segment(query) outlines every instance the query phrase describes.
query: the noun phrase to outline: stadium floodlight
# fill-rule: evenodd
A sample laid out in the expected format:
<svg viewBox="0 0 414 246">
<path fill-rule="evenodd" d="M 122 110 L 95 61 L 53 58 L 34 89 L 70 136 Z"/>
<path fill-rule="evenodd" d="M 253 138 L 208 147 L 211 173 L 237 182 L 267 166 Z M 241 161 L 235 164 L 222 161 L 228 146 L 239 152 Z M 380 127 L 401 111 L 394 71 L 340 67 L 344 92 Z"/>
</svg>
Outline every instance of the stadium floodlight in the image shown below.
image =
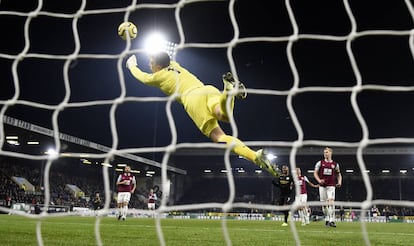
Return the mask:
<svg viewBox="0 0 414 246">
<path fill-rule="evenodd" d="M 87 159 L 82 159 L 84 158 L 80 159 L 83 164 L 88 164 L 89 165 L 93 163 L 89 160 Z"/>
<path fill-rule="evenodd" d="M 7 140 L 7 142 L 8 144 L 17 146 L 21 144 L 16 140 Z"/>
<path fill-rule="evenodd" d="M 269 154 L 266 154 L 266 158 L 271 161 L 277 158 L 277 156 L 271 153 L 267 153 Z"/>
<path fill-rule="evenodd" d="M 145 48 L 146 52 L 150 54 L 154 54 L 163 50 L 165 45 L 166 40 L 163 34 L 158 32 L 154 33 L 153 33 L 148 36 L 145 42 Z"/>
<path fill-rule="evenodd" d="M 153 175 L 155 174 L 155 171 L 152 171 L 150 170 L 145 173 Z"/>
<path fill-rule="evenodd" d="M 110 167 L 114 167 L 109 163 L 101 163 L 102 166 Z"/>
<path fill-rule="evenodd" d="M 144 47 L 145 51 L 149 54 L 154 54 L 163 51 L 167 52 L 172 59 L 175 55 L 176 49 L 177 44 L 169 41 L 165 38 L 165 35 L 159 32 L 155 32 L 151 34 L 146 38 L 146 39 Z"/>
<path fill-rule="evenodd" d="M 19 141 L 18 140 L 18 136 L 6 136 L 7 143 L 11 145 L 16 145 L 16 146 L 20 145 Z"/>
<path fill-rule="evenodd" d="M 50 156 L 48 157 L 55 158 L 56 158 L 58 154 L 56 150 L 52 148 L 50 148 L 44 153 Z"/>
</svg>

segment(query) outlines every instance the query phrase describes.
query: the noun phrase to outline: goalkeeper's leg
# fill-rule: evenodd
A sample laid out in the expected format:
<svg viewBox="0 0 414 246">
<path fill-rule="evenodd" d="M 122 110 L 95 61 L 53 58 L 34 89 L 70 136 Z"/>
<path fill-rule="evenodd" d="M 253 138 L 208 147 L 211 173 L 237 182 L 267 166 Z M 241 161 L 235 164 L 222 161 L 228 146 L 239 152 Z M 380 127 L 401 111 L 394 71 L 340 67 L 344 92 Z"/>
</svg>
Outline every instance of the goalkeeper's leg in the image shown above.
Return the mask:
<svg viewBox="0 0 414 246">
<path fill-rule="evenodd" d="M 229 112 L 232 113 L 233 113 L 234 105 L 234 96 L 231 96 L 230 100 L 230 111 L 228 111 L 226 107 L 227 99 L 229 95 L 228 94 L 224 92 L 225 93 L 222 93 L 220 97 L 220 101 L 219 105 L 215 108 L 215 114 L 220 121 L 229 122 Z"/>
<path fill-rule="evenodd" d="M 241 156 L 249 160 L 255 164 L 269 172 L 272 176 L 278 177 L 279 173 L 276 168 L 274 168 L 272 164 L 271 166 L 270 162 L 263 153 L 262 149 L 255 152 L 241 141 L 239 139 L 232 136 L 226 135 L 220 127 L 215 127 L 210 134 L 210 138 L 215 142 L 225 143 L 228 145 L 234 145 L 232 151 Z"/>
<path fill-rule="evenodd" d="M 216 142 L 225 143 L 228 145 L 232 145 L 234 146 L 232 150 L 232 151 L 241 156 L 253 162 L 255 162 L 254 161 L 256 157 L 256 152 L 255 152 L 247 146 L 241 141 L 237 138 L 224 134 L 223 134 L 217 139 L 218 141 Z"/>
<path fill-rule="evenodd" d="M 218 112 L 216 112 L 216 115 L 219 115 L 218 119 L 228 122 L 229 120 L 229 113 L 231 112 L 232 114 L 234 107 L 234 98 L 235 96 L 240 99 L 243 99 L 247 97 L 247 94 L 246 89 L 243 83 L 238 83 L 238 89 L 240 92 L 234 96 L 234 95 L 229 95 L 228 92 L 229 91 L 234 89 L 236 85 L 236 81 L 234 80 L 233 75 L 229 72 L 225 74 L 224 73 L 223 78 L 224 88 L 220 98 L 220 108 L 218 108 Z M 226 107 L 227 100 L 229 96 L 231 97 L 230 99 L 230 112 L 228 112 L 227 108 Z"/>
<path fill-rule="evenodd" d="M 239 81 L 238 80 L 238 84 L 235 80 L 231 72 L 227 72 L 226 74 L 223 74 L 222 79 L 223 79 L 224 87 L 224 93 L 233 89 L 237 86 L 238 93 L 235 96 L 239 99 L 244 99 L 247 97 L 247 93 L 245 85 Z"/>
</svg>

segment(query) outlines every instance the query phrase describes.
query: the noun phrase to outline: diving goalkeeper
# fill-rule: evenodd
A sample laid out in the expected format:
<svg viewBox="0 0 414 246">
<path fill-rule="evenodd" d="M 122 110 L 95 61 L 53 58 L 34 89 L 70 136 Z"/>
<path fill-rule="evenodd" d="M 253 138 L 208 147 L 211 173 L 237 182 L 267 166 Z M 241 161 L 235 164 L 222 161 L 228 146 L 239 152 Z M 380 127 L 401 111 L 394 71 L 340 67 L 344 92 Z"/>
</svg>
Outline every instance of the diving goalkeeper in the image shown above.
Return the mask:
<svg viewBox="0 0 414 246">
<path fill-rule="evenodd" d="M 232 111 L 234 107 L 234 95 L 229 95 L 228 91 L 232 90 L 237 84 L 231 73 L 226 73 L 223 77 L 224 89 L 222 93 L 214 86 L 203 84 L 197 77 L 181 66 L 177 62 L 171 61 L 169 55 L 165 52 L 161 52 L 150 56 L 150 61 L 149 65 L 152 73 L 143 72 L 137 65 L 136 55 L 132 55 L 125 64 L 133 76 L 138 80 L 147 85 L 157 87 L 164 93 L 169 96 L 177 92 L 177 101 L 183 105 L 187 113 L 202 133 L 214 142 L 219 143 L 233 144 L 233 152 L 249 160 L 269 172 L 272 176 L 279 177 L 278 167 L 274 167 L 265 156 L 262 149 L 254 151 L 237 138 L 224 133 L 218 122 L 229 122 L 229 115 L 226 109 L 226 99 L 231 96 L 230 103 Z M 239 93 L 235 96 L 243 100 L 247 95 L 246 90 L 243 84 L 239 83 Z"/>
</svg>

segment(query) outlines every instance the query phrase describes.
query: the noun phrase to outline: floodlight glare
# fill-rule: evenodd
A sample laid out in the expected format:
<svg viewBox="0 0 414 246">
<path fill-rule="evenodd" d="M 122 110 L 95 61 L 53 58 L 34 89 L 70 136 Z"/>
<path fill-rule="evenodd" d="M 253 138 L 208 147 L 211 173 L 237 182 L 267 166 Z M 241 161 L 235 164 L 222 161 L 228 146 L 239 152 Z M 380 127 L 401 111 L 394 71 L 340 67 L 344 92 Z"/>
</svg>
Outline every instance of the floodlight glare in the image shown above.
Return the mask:
<svg viewBox="0 0 414 246">
<path fill-rule="evenodd" d="M 176 52 L 176 50 L 177 44 L 173 42 L 167 40 L 163 34 L 159 32 L 155 32 L 151 34 L 146 38 L 144 49 L 150 55 L 155 54 L 162 51 L 166 52 L 170 57 L 170 58 L 174 59 Z"/>
<path fill-rule="evenodd" d="M 50 156 L 56 156 L 57 155 L 57 151 L 55 149 L 51 148 L 50 148 L 44 153 Z"/>
<path fill-rule="evenodd" d="M 163 51 L 165 50 L 166 42 L 167 42 L 163 34 L 159 33 L 153 33 L 147 37 L 145 44 L 145 48 L 146 52 L 150 54 L 154 54 L 158 52 Z"/>
<path fill-rule="evenodd" d="M 273 160 L 277 158 L 277 156 L 271 153 L 268 153 L 266 156 L 267 159 L 269 160 Z"/>
<path fill-rule="evenodd" d="M 49 156 L 48 160 L 49 159 L 55 159 L 57 158 L 59 153 L 54 149 L 53 148 L 49 148 L 46 152 L 43 152 Z"/>
</svg>

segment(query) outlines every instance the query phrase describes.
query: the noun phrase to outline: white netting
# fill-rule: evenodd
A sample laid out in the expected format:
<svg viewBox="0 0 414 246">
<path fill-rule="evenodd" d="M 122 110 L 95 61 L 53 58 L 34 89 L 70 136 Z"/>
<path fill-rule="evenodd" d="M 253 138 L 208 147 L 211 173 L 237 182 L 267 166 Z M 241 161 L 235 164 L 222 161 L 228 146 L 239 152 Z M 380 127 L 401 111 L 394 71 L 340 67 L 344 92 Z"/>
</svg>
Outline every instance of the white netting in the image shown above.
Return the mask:
<svg viewBox="0 0 414 246">
<path fill-rule="evenodd" d="M 84 0 L 76 3 L 59 3 L 59 7 L 50 1 L 33 1 L 22 7 L 15 6 L 11 1 L 0 1 L 0 13 L 3 44 L 15 43 L 0 50 L 0 58 L 4 66 L 2 84 L 9 85 L 0 99 L 1 109 L 0 116 L 6 123 L 15 121 L 5 115 L 13 114 L 16 107 L 39 109 L 27 117 L 30 122 L 41 112 L 48 111 L 47 120 L 51 130 L 46 135 L 53 136 L 57 156 L 35 155 L 10 151 L 5 148 L 4 124 L 0 125 L 1 146 L 0 155 L 35 160 L 45 160 L 44 178 L 45 204 L 50 202 L 49 172 L 54 160 L 62 157 L 62 136 L 61 125 L 64 112 L 79 109 L 92 110 L 94 106 L 106 106 L 109 117 L 93 118 L 94 124 L 107 120 L 105 136 L 112 138 L 107 147 L 84 144 L 86 140 L 80 139 L 84 146 L 102 151 L 88 154 L 90 158 L 101 158 L 108 164 L 117 155 L 162 168 L 161 183 L 169 184 L 167 173 L 171 156 L 177 149 L 196 148 L 223 148 L 213 143 L 194 143 L 178 134 L 182 130 L 175 115 L 174 99 L 156 95 L 146 96 L 147 91 L 128 93 L 133 88 L 125 78 L 125 58 L 134 53 L 144 57 L 143 48 L 134 42 L 122 42 L 114 35 L 119 22 L 130 20 L 138 25 L 138 38 L 153 28 L 165 29 L 177 44 L 177 58 L 189 50 L 196 50 L 205 56 L 199 63 L 199 57 L 192 57 L 189 65 L 196 73 L 215 81 L 224 69 L 210 72 L 210 67 L 228 66 L 235 76 L 247 82 L 250 104 L 256 104 L 258 109 L 248 111 L 236 123 L 232 118 L 231 129 L 234 135 L 246 134 L 243 139 L 253 139 L 245 142 L 248 146 L 285 147 L 290 148 L 289 160 L 292 170 L 296 167 L 298 151 L 305 146 L 329 146 L 356 149 L 356 157 L 366 191 L 364 202 L 337 202 L 336 204 L 367 210 L 374 204 L 414 207 L 412 201 L 374 200 L 372 187 L 363 156 L 364 151 L 369 145 L 386 144 L 413 144 L 414 138 L 408 132 L 386 131 L 387 122 L 398 117 L 390 111 L 391 117 L 374 118 L 367 124 L 366 115 L 372 116 L 369 110 L 386 105 L 383 101 L 392 100 L 386 95 L 398 93 L 405 99 L 401 104 L 409 115 L 411 111 L 409 107 L 414 89 L 411 71 L 414 53 L 413 7 L 410 1 L 399 1 L 391 6 L 409 23 L 403 23 L 394 29 L 387 21 L 381 28 L 373 28 L 371 23 L 361 26 L 367 6 L 354 1 L 332 2 L 329 7 L 311 0 L 313 7 L 289 1 L 278 1 L 273 9 L 268 6 L 268 2 L 261 3 L 244 1 L 180 1 L 176 3 L 142 3 L 138 1 L 101 2 Z M 170 138 L 158 147 L 138 147 L 124 143 L 119 115 L 124 104 L 147 104 L 147 102 L 158 102 L 165 106 L 166 115 L 162 120 L 168 120 Z M 157 213 L 215 208 L 228 212 L 235 208 L 253 208 L 267 210 L 279 210 L 283 208 L 275 205 L 235 202 L 235 185 L 228 149 L 224 157 L 230 196 L 225 203 L 206 203 L 168 206 L 165 192 Z M 369 53 L 361 43 L 374 41 L 384 39 L 379 48 L 387 59 L 397 59 L 396 71 L 381 78 L 383 67 L 379 65 L 372 70 L 365 67 L 382 55 L 373 48 Z M 340 122 L 335 122 L 337 137 L 323 131 L 309 132 L 321 128 L 336 132 L 321 120 L 337 109 L 349 113 L 342 118 L 336 112 L 334 116 L 359 134 L 350 137 Z M 270 134 L 266 132 L 277 132 L 281 119 L 287 114 L 292 123 L 286 132 L 295 131 L 295 139 L 287 137 L 284 133 Z M 41 64 L 45 61 L 58 63 L 25 75 L 26 61 Z M 337 29 L 334 24 L 323 33 L 314 34 L 315 25 L 330 22 L 323 14 L 342 25 Z M 216 60 L 202 68 L 193 65 L 210 60 L 210 53 L 216 52 L 229 63 L 225 65 Z M 263 125 L 250 133 L 240 122 L 250 120 L 252 115 Z M 103 169 L 105 197 L 110 197 L 110 180 L 107 167 Z M 111 63 L 117 75 L 109 78 L 100 75 L 106 63 Z M 161 163 L 139 156 L 145 153 L 164 153 Z M 101 218 L 97 216 L 95 228 L 96 243 L 101 246 L 100 222 Z M 405 46 L 399 57 L 393 56 L 388 45 Z M 276 108 L 269 113 L 281 115 L 267 123 L 264 107 Z M 205 28 L 206 22 L 230 28 L 231 32 Z M 161 223 L 157 218 L 157 231 L 161 246 L 165 244 Z M 37 225 L 38 244 L 43 245 L 41 226 L 43 220 L 39 219 Z M 45 101 L 36 90 L 46 90 L 55 95 Z M 308 105 L 314 102 L 320 108 L 308 110 L 297 104 L 296 100 Z M 68 214 L 48 214 L 32 215 L 16 212 L 29 217 L 64 216 Z M 302 243 L 293 222 L 291 228 L 297 245 Z M 362 229 L 366 245 L 370 243 L 362 214 Z M 223 219 L 223 232 L 228 246 L 232 243 Z M 253 53 L 274 53 L 272 57 L 261 60 Z M 212 16 L 204 21 L 193 17 L 202 13 Z M 348 60 L 335 67 L 337 56 L 341 56 Z M 52 86 L 41 81 L 42 76 L 51 81 L 60 81 Z M 328 15 L 329 8 L 340 9 L 339 15 Z M 377 100 L 373 102 L 363 96 L 373 92 Z M 314 100 L 328 94 L 326 103 L 318 103 Z M 139 125 L 142 131 L 150 130 L 154 125 Z M 101 215 L 109 213 L 109 198 Z M 73 158 L 81 158 L 85 153 L 71 153 Z M 112 91 L 100 97 L 93 94 L 103 91 Z M 384 120 L 379 130 L 371 125 Z M 88 97 L 79 96 L 78 91 L 86 91 Z M 319 63 L 317 67 L 308 68 L 309 63 Z M 309 202 L 310 206 L 320 206 L 320 202 Z M 402 69 L 404 62 L 410 63 L 407 70 Z M 78 75 L 72 75 L 74 69 L 81 69 Z M 259 97 L 272 98 L 259 103 Z M 315 53 L 300 54 L 314 48 Z M 353 117 L 353 123 L 346 122 L 349 116 Z M 87 75 L 88 79 L 80 79 L 80 74 Z M 252 34 L 246 34 L 245 29 L 253 30 Z M 408 117 L 400 120 L 413 123 Z M 337 105 L 349 105 L 348 109 L 342 108 Z M 322 49 L 327 54 L 317 56 Z M 32 86 L 26 86 L 33 76 Z M 303 123 L 311 118 L 315 123 Z M 23 80 L 27 82 L 25 88 L 21 86 Z M 328 108 L 334 101 L 341 102 Z M 251 9 L 245 10 L 246 5 L 252 5 Z M 291 208 L 293 212 L 297 207 L 296 203 Z M 84 85 L 89 80 L 93 86 Z M 399 75 L 407 72 L 406 78 Z M 197 131 L 189 128 L 190 134 Z M 117 47 L 107 52 L 111 46 Z M 265 133 L 256 133 L 260 129 Z M 381 134 L 382 130 L 390 134 Z M 338 75 L 342 70 L 348 71 Z M 100 143 L 99 138 L 93 141 Z"/>
</svg>

